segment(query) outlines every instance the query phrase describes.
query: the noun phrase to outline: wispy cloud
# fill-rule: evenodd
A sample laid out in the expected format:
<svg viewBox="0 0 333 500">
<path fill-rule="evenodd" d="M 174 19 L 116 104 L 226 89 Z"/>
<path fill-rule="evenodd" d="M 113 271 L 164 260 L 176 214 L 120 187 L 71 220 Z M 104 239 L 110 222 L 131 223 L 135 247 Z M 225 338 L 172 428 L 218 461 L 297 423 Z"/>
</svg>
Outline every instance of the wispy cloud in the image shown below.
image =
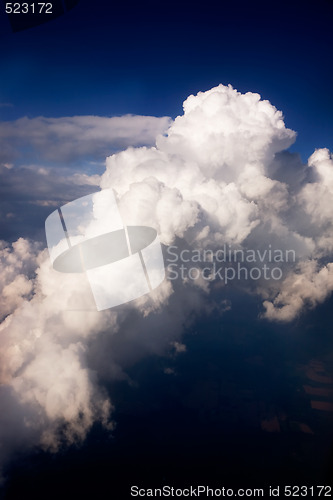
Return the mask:
<svg viewBox="0 0 333 500">
<path fill-rule="evenodd" d="M 103 158 L 115 151 L 125 148 L 130 145 L 134 146 L 154 144 L 156 136 L 166 130 L 170 123 L 170 117 L 159 117 L 127 115 L 119 117 L 81 116 L 54 118 L 39 117 L 33 118 L 24 117 L 14 121 L 0 122 L 0 163 L 7 163 L 15 159 L 25 162 L 37 156 L 42 160 L 57 162 L 72 162 L 84 158 Z"/>
<path fill-rule="evenodd" d="M 0 220 L 2 224 L 2 238 L 12 239 L 18 236 L 36 236 L 36 226 L 41 228 L 48 213 L 47 208 L 93 192 L 99 184 L 98 171 L 104 168 L 105 158 L 114 151 L 125 148 L 129 145 L 154 145 L 157 135 L 164 132 L 170 124 L 170 118 L 127 115 L 119 117 L 80 116 L 56 118 L 37 117 L 32 119 L 24 118 L 8 122 L 0 122 Z M 97 172 L 93 175 L 87 175 L 92 171 Z"/>
<path fill-rule="evenodd" d="M 17 239 L 17 235 L 32 238 L 44 239 L 43 231 L 44 221 L 52 209 L 75 198 L 86 195 L 99 189 L 100 176 L 96 174 L 90 175 L 86 173 L 63 167 L 58 168 L 49 166 L 45 168 L 38 165 L 29 165 L 22 167 L 12 167 L 8 169 L 8 165 L 0 165 L 0 210 L 1 238 L 9 240 Z"/>
</svg>

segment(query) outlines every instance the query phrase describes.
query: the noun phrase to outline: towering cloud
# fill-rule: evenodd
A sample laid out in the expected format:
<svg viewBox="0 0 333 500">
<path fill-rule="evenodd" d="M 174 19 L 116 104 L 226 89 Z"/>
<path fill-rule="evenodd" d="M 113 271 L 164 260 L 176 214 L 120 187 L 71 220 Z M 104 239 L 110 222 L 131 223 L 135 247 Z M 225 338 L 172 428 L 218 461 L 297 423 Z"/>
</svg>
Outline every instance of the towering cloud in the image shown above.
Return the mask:
<svg viewBox="0 0 333 500">
<path fill-rule="evenodd" d="M 129 149 L 107 159 L 107 169 L 101 180 L 101 188 L 113 187 L 118 193 L 123 211 L 133 222 L 144 221 L 157 227 L 164 243 L 169 245 L 176 237 L 185 238 L 192 248 L 212 248 L 217 250 L 223 245 L 240 249 L 262 249 L 270 246 L 283 251 L 293 248 L 296 258 L 293 265 L 284 266 L 284 279 L 257 283 L 256 291 L 265 299 L 263 316 L 277 320 L 291 320 L 307 305 L 312 306 L 324 300 L 332 291 L 332 267 L 329 263 L 332 256 L 332 160 L 328 150 L 318 150 L 310 157 L 308 166 L 300 166 L 281 152 L 295 141 L 296 134 L 284 126 L 282 113 L 267 101 L 262 101 L 258 94 L 248 93 L 244 95 L 232 88 L 221 85 L 209 91 L 191 96 L 184 102 L 184 115 L 177 117 L 166 134 L 157 138 L 156 148 Z M 253 290 L 253 280 L 242 280 L 241 287 Z"/>
<path fill-rule="evenodd" d="M 299 159 L 283 151 L 295 141 L 295 133 L 284 126 L 282 113 L 256 93 L 241 94 L 231 87 L 220 86 L 188 98 L 184 104 L 184 114 L 176 118 L 164 135 L 165 120 L 156 122 L 158 136 L 154 147 L 131 147 L 107 158 L 105 172 L 98 181 L 95 175 L 92 184 L 100 183 L 100 188 L 114 188 L 122 216 L 128 225 L 147 225 L 156 228 L 164 245 L 177 245 L 178 250 L 186 249 L 188 256 L 208 251 L 217 252 L 224 248 L 237 250 L 246 269 L 236 283 L 237 287 L 260 297 L 263 303 L 262 316 L 272 320 L 290 321 L 308 307 L 326 300 L 333 288 L 333 236 L 331 212 L 333 192 L 333 162 L 328 150 L 318 150 L 310 157 L 308 165 L 302 165 Z M 197 260 L 192 265 L 199 270 L 194 280 L 187 276 L 167 280 L 149 296 L 145 296 L 124 307 L 99 313 L 95 309 L 90 290 L 84 275 L 61 274 L 52 269 L 47 252 L 34 243 L 21 238 L 11 246 L 3 242 L 1 248 L 2 322 L 0 328 L 2 402 L 18 416 L 12 420 L 10 435 L 20 436 L 20 443 L 37 443 L 55 451 L 60 443 L 83 439 L 95 420 L 112 430 L 112 404 L 108 395 L 98 381 L 101 375 L 103 379 L 126 378 L 126 367 L 142 356 L 152 352 L 161 354 L 171 348 L 177 353 L 186 350 L 180 341 L 183 325 L 193 320 L 193 311 L 209 313 L 213 307 L 223 311 L 230 307 L 227 302 L 219 303 L 215 294 L 217 285 L 228 286 L 225 280 L 207 279 L 200 272 L 207 263 Z M 282 271 L 277 278 L 244 277 L 259 260 L 261 265 L 268 260 Z M 4 454 L 18 445 L 17 440 L 6 436 L 7 423 L 4 419 L 1 428 Z M 65 119 L 71 136 L 76 126 L 87 126 L 82 121 Z M 60 141 L 63 134 L 56 121 L 48 124 Z M 94 117 L 92 123 L 104 141 L 101 125 Z M 26 137 L 24 122 L 19 122 L 19 133 Z M 288 250 L 293 251 L 294 259 L 283 259 Z M 89 127 L 88 140 L 93 140 L 95 132 Z M 235 261 L 229 275 L 237 269 Z M 35 144 L 40 135 L 34 131 Z M 149 134 L 154 123 L 149 120 Z M 252 254 L 252 262 L 244 257 Z M 65 140 L 65 155 L 69 143 Z"/>
</svg>

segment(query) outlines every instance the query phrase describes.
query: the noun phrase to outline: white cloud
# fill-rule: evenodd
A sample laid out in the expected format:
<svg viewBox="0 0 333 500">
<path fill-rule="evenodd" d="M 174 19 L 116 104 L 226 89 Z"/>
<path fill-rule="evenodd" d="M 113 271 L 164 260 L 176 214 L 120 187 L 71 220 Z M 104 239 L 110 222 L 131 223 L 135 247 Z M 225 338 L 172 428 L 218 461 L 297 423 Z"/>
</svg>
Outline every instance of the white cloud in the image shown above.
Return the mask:
<svg viewBox="0 0 333 500">
<path fill-rule="evenodd" d="M 7 442 L 4 454 L 20 449 L 23 444 L 36 445 L 55 451 L 64 443 L 72 443 L 82 440 L 95 421 L 100 421 L 107 429 L 112 429 L 111 415 L 112 405 L 108 397 L 98 385 L 95 372 L 89 368 L 86 360 L 87 350 L 87 337 L 91 338 L 107 327 L 111 335 L 117 330 L 116 315 L 111 312 L 103 316 L 92 310 L 93 302 L 83 276 L 60 275 L 51 268 L 46 250 L 39 251 L 35 244 L 21 238 L 10 247 L 2 244 L 0 273 L 2 284 L 1 309 L 5 316 L 0 326 L 0 384 L 11 392 L 0 392 L 1 407 L 5 407 L 8 397 L 16 406 L 17 420 L 11 423 L 12 432 L 21 436 L 20 442 Z M 7 427 L 0 419 L 0 441 L 6 442 Z"/>
<path fill-rule="evenodd" d="M 184 115 L 176 118 L 169 130 L 167 137 L 160 137 L 157 142 L 157 146 L 161 150 L 196 163 L 206 177 L 212 177 L 218 181 L 230 182 L 235 179 L 248 163 L 256 163 L 258 167 L 272 159 L 275 153 L 289 147 L 295 141 L 295 132 L 285 128 L 282 113 L 268 102 L 260 100 L 260 95 L 249 92 L 245 94 L 241 94 L 231 87 L 221 85 L 206 92 L 200 92 L 195 96 L 188 97 L 184 103 Z"/>
<path fill-rule="evenodd" d="M 304 185 L 298 196 L 298 202 L 306 213 L 310 230 L 315 237 L 316 245 L 316 256 L 322 256 L 333 251 L 333 222 L 332 217 L 333 195 L 333 161 L 332 156 L 327 149 L 319 149 L 314 152 L 309 159 L 309 166 L 313 172 L 314 182 Z"/>
<path fill-rule="evenodd" d="M 295 140 L 295 133 L 285 127 L 282 114 L 267 101 L 261 101 L 259 95 L 250 93 L 243 95 L 232 88 L 221 86 L 188 98 L 184 104 L 184 115 L 176 118 L 165 136 L 159 135 L 155 146 L 131 147 L 107 158 L 106 171 L 101 178 L 76 173 L 72 183 L 115 189 L 118 199 L 119 208 L 126 223 L 153 226 L 159 231 L 161 242 L 167 245 L 176 242 L 191 250 L 218 249 L 225 243 L 239 249 L 264 250 L 268 245 L 284 250 L 294 248 L 297 260 L 280 264 L 285 276 L 279 281 L 241 281 L 236 285 L 263 298 L 263 316 L 273 320 L 290 321 L 303 310 L 325 300 L 333 289 L 332 260 L 333 237 L 330 210 L 332 206 L 332 160 L 327 150 L 318 150 L 311 156 L 308 168 L 282 152 Z M 127 367 L 144 355 L 151 353 L 162 355 L 172 346 L 177 354 L 187 349 L 180 339 L 183 329 L 193 322 L 196 314 L 209 313 L 214 309 L 222 313 L 231 307 L 225 300 L 218 304 L 214 292 L 223 283 L 195 280 L 166 281 L 152 293 L 122 308 L 97 313 L 85 275 L 59 274 L 51 268 L 47 252 L 25 239 L 20 239 L 10 247 L 2 242 L 0 279 L 2 288 L 1 309 L 5 316 L 0 327 L 1 381 L 5 389 L 0 394 L 0 400 L 19 416 L 13 423 L 11 436 L 19 435 L 21 443 L 38 444 L 56 450 L 60 443 L 83 439 L 95 420 L 110 428 L 111 401 L 98 382 L 98 375 L 105 380 L 126 379 Z M 60 142 L 62 157 L 87 155 L 103 146 L 126 137 L 124 144 L 149 142 L 154 134 L 163 132 L 169 120 L 146 117 L 128 117 L 113 119 L 76 117 L 71 119 L 23 119 L 10 126 L 8 131 L 0 127 L 0 136 L 14 141 L 29 140 L 46 155 L 50 145 L 50 157 L 55 158 Z M 35 200 L 45 203 L 63 199 L 59 188 L 53 197 L 36 195 Z M 8 438 L 1 431 L 6 453 L 19 445 L 14 438 Z M 299 175 L 285 174 L 284 167 L 294 165 Z M 40 171 L 39 177 L 51 178 L 47 171 Z M 22 179 L 17 190 L 24 192 Z"/>
<path fill-rule="evenodd" d="M 116 190 L 123 213 L 130 223 L 145 223 L 158 229 L 162 242 L 169 244 L 177 238 L 184 238 L 192 248 L 218 248 L 225 243 L 236 248 L 261 248 L 271 246 L 282 250 L 293 249 L 299 262 L 314 258 L 315 265 L 309 278 L 315 282 L 325 273 L 325 266 L 332 255 L 333 245 L 332 219 L 333 171 L 332 160 L 328 150 L 318 150 L 311 156 L 307 167 L 300 164 L 298 159 L 282 151 L 294 142 L 296 134 L 284 126 L 282 113 L 267 101 L 261 101 L 259 95 L 251 93 L 241 94 L 232 88 L 221 85 L 213 89 L 190 96 L 184 103 L 184 115 L 177 117 L 165 135 L 157 138 L 156 147 L 132 148 L 107 158 L 107 169 L 101 179 L 101 188 L 111 187 Z M 282 266 L 285 280 L 262 282 L 241 282 L 242 287 L 258 293 L 265 299 L 266 317 L 273 319 L 290 320 L 302 311 L 306 304 L 314 305 L 321 300 L 314 287 L 308 301 L 299 296 L 289 316 L 272 312 L 283 296 L 289 301 L 289 293 L 278 294 L 290 285 L 297 262 Z M 324 288 L 324 297 L 328 296 L 331 290 L 329 285 Z M 326 258 L 326 263 L 322 265 L 318 258 Z"/>
<path fill-rule="evenodd" d="M 319 149 L 314 152 L 309 159 L 308 164 L 312 171 L 312 177 L 314 181 L 303 185 L 297 196 L 298 209 L 304 211 L 306 219 L 306 234 L 311 235 L 310 240 L 308 258 L 301 261 L 289 274 L 283 282 L 273 301 L 264 301 L 265 313 L 266 317 L 273 320 L 290 321 L 307 307 L 313 307 L 322 302 L 333 292 L 333 222 L 332 217 L 333 195 L 333 163 L 331 153 L 326 149 Z M 303 229 L 304 223 L 304 216 L 300 216 L 300 228 Z"/>
<path fill-rule="evenodd" d="M 181 336 L 184 323 L 193 321 L 193 307 L 199 311 L 205 306 L 205 301 L 200 299 L 200 293 L 190 293 L 170 304 L 173 292 L 170 282 L 166 281 L 148 296 L 144 296 L 122 309 L 97 312 L 87 278 L 82 274 L 65 274 L 56 272 L 51 266 L 47 250 L 39 250 L 37 245 L 21 238 L 11 246 L 2 242 L 0 275 L 2 290 L 1 309 L 4 313 L 0 327 L 0 386 L 9 390 L 0 392 L 0 403 L 3 408 L 14 404 L 17 418 L 11 422 L 12 438 L 8 438 L 6 418 L 0 416 L 0 441 L 3 445 L 0 460 L 4 461 L 23 446 L 40 446 L 44 449 L 55 452 L 60 446 L 82 441 L 95 421 L 100 422 L 107 430 L 112 430 L 114 426 L 112 419 L 112 403 L 108 395 L 98 382 L 99 376 L 106 380 L 128 379 L 126 368 L 143 356 L 152 353 L 162 355 L 170 343 Z"/>
<path fill-rule="evenodd" d="M 38 250 L 38 245 L 30 243 L 21 238 L 14 242 L 11 249 L 4 241 L 0 241 L 0 263 L 1 267 L 0 280 L 0 285 L 2 292 L 0 299 L 1 320 L 14 311 L 23 302 L 30 298 L 33 286 L 31 279 L 37 263 L 37 259 L 36 254 Z"/>
<path fill-rule="evenodd" d="M 325 300 L 333 290 L 333 263 L 320 266 L 317 261 L 313 260 L 300 262 L 293 271 L 289 273 L 287 277 L 283 282 L 279 291 L 273 301 L 264 301 L 263 304 L 266 310 L 264 316 L 272 320 L 287 321 L 291 320 L 307 307 L 313 307 Z"/>
</svg>

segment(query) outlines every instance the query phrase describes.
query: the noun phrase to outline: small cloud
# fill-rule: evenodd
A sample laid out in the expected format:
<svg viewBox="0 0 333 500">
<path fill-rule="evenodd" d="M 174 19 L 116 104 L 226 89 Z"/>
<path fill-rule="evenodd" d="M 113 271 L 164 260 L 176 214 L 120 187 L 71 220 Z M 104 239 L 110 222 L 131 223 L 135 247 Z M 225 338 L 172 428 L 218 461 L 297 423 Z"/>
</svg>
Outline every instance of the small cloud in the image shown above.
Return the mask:
<svg viewBox="0 0 333 500">
<path fill-rule="evenodd" d="M 59 202 L 55 200 L 34 200 L 29 202 L 31 203 L 31 204 L 43 207 L 55 207 L 55 208 L 59 206 Z"/>
<path fill-rule="evenodd" d="M 175 341 L 175 342 L 172 343 L 172 345 L 174 348 L 176 354 L 182 353 L 187 351 L 186 345 L 180 342 Z"/>
</svg>

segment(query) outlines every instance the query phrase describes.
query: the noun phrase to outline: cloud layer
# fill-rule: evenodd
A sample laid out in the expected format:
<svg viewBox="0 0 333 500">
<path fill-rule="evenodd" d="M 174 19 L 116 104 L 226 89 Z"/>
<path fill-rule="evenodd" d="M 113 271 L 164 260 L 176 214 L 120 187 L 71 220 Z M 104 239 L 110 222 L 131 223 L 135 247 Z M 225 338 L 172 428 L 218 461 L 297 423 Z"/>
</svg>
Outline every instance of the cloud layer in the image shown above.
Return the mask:
<svg viewBox="0 0 333 500">
<path fill-rule="evenodd" d="M 163 133 L 170 124 L 170 117 L 156 117 L 146 116 L 126 115 L 119 117 L 82 116 L 54 118 L 40 117 L 32 118 L 24 117 L 12 122 L 0 122 L 0 140 L 1 150 L 0 163 L 10 163 L 15 159 L 36 157 L 36 151 L 41 159 L 57 162 L 69 162 L 88 157 L 93 158 L 103 158 L 113 150 L 118 150 L 131 145 L 153 144 L 157 133 Z"/>
<path fill-rule="evenodd" d="M 296 134 L 285 126 L 281 112 L 257 94 L 241 94 L 231 87 L 221 86 L 188 98 L 184 104 L 184 115 L 177 117 L 164 135 L 167 119 L 148 120 L 148 137 L 155 131 L 157 138 L 155 147 L 132 147 L 107 157 L 105 174 L 90 180 L 91 184 L 114 189 L 122 216 L 127 224 L 147 225 L 156 228 L 164 245 L 176 244 L 188 250 L 219 250 L 224 244 L 239 250 L 264 251 L 267 247 L 295 251 L 296 261 L 279 263 L 284 275 L 280 280 L 238 280 L 236 285 L 241 291 L 257 295 L 262 302 L 262 317 L 272 320 L 290 321 L 305 309 L 325 300 L 333 290 L 333 235 L 331 211 L 333 199 L 333 160 L 328 150 L 318 150 L 310 157 L 308 165 L 303 165 L 297 156 L 284 152 L 295 140 Z M 175 355 L 186 349 L 180 341 L 183 328 L 194 320 L 196 314 L 203 314 L 215 309 L 223 313 L 231 304 L 217 300 L 219 288 L 228 286 L 221 281 L 200 279 L 167 280 L 151 294 L 121 308 L 97 313 L 85 275 L 65 275 L 52 270 L 47 252 L 31 241 L 21 238 L 11 245 L 2 242 L 1 251 L 1 364 L 2 401 L 18 415 L 12 433 L 20 436 L 20 443 L 39 444 L 54 451 L 63 442 L 71 443 L 83 439 L 95 420 L 112 430 L 111 400 L 99 380 L 127 379 L 126 368 L 148 353 L 162 354 L 171 349 Z M 70 157 L 69 144 L 79 128 L 83 135 L 70 149 L 85 154 L 82 139 L 97 145 L 112 133 L 110 122 L 93 119 L 61 119 L 46 123 L 47 133 L 42 135 L 43 119 L 35 119 L 28 135 L 22 132 L 22 121 L 9 131 L 12 138 L 28 137 L 45 152 L 49 144 L 54 156 L 53 137 L 64 142 L 61 154 Z M 7 438 L 5 420 L 2 425 L 5 455 L 19 444 Z M 123 127 L 129 126 L 130 118 L 124 117 Z"/>
<path fill-rule="evenodd" d="M 114 151 L 121 150 L 130 145 L 153 145 L 157 134 L 162 133 L 167 129 L 170 123 L 170 117 L 159 117 L 127 115 L 119 117 L 81 116 L 54 118 L 41 117 L 31 118 L 24 117 L 12 122 L 0 122 L 0 220 L 2 224 L 2 238 L 11 241 L 19 235 L 41 240 L 43 238 L 38 229 L 42 227 L 50 207 L 59 205 L 94 191 L 99 183 L 99 174 L 104 167 L 105 157 Z"/>
</svg>

